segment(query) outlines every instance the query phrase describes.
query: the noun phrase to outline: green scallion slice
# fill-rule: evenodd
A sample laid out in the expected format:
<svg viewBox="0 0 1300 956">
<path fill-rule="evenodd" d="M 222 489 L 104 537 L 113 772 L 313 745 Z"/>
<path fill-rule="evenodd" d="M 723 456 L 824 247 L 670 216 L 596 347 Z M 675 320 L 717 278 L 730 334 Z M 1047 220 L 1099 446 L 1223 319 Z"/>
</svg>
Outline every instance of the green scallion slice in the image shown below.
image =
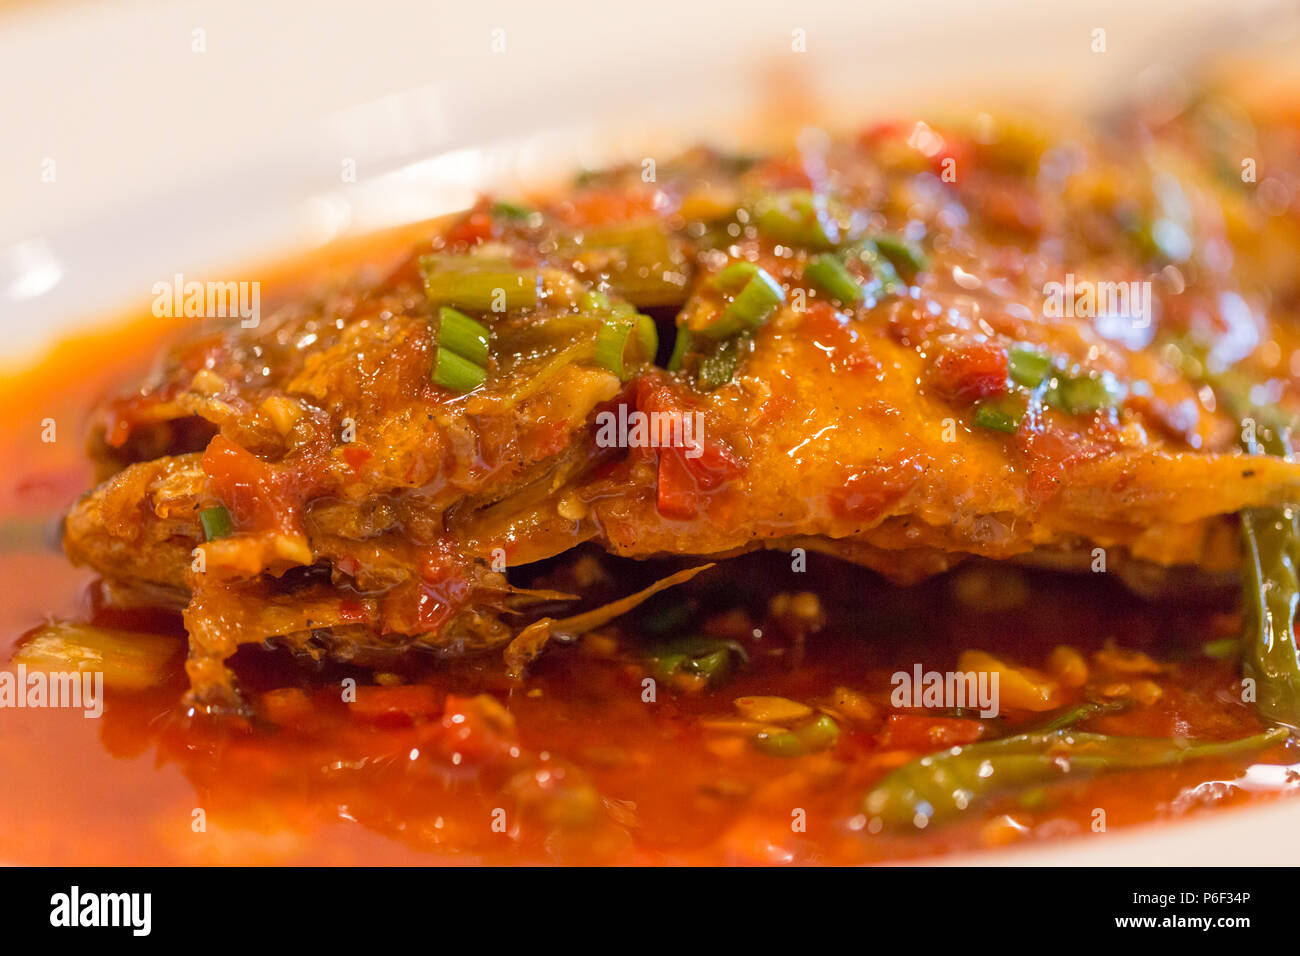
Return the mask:
<svg viewBox="0 0 1300 956">
<path fill-rule="evenodd" d="M 753 215 L 758 230 L 773 241 L 792 246 L 815 250 L 827 250 L 835 247 L 840 240 L 839 228 L 827 211 L 825 199 L 807 190 L 789 190 L 761 198 L 755 205 Z"/>
<path fill-rule="evenodd" d="M 737 261 L 728 265 L 711 280 L 713 286 L 720 291 L 729 294 L 734 293 L 743 288 L 761 270 L 755 264 L 745 261 Z"/>
<path fill-rule="evenodd" d="M 925 269 L 927 264 L 927 257 L 915 243 L 894 235 L 880 235 L 873 240 L 878 251 L 893 264 L 896 269 L 910 276 Z"/>
<path fill-rule="evenodd" d="M 493 215 L 502 218 L 516 220 L 523 220 L 532 215 L 532 210 L 522 205 L 508 201 L 500 200 L 492 204 L 491 211 Z"/>
<path fill-rule="evenodd" d="M 692 334 L 689 328 L 682 326 L 678 326 L 676 332 L 673 351 L 667 366 L 668 370 L 674 372 L 681 371 L 685 357 L 692 347 Z"/>
<path fill-rule="evenodd" d="M 1102 372 L 1058 379 L 1055 388 L 1049 390 L 1044 400 L 1069 414 L 1085 414 L 1117 405 L 1123 399 L 1124 389 L 1112 373 Z"/>
<path fill-rule="evenodd" d="M 815 257 L 808 262 L 804 269 L 803 275 L 804 279 L 845 305 L 852 307 L 857 305 L 863 300 L 864 294 L 862 288 L 837 255 L 824 254 Z"/>
<path fill-rule="evenodd" d="M 597 333 L 595 345 L 595 357 L 597 364 L 611 371 L 622 380 L 627 379 L 630 368 L 652 360 L 657 350 L 658 338 L 654 322 L 650 317 L 633 313 L 629 315 L 619 314 L 611 315 L 602 325 Z M 636 353 L 629 358 L 629 347 Z"/>
<path fill-rule="evenodd" d="M 486 369 L 470 360 L 459 355 L 447 348 L 439 347 L 436 354 L 435 364 L 431 376 L 433 383 L 460 393 L 466 393 L 482 385 L 486 378 Z"/>
<path fill-rule="evenodd" d="M 636 320 L 635 335 L 640 353 L 639 359 L 644 362 L 653 362 L 658 352 L 658 332 L 656 324 L 650 316 L 644 315 L 637 315 Z"/>
<path fill-rule="evenodd" d="M 611 299 L 604 293 L 595 290 L 584 292 L 579 301 L 579 311 L 588 314 L 597 314 L 609 312 L 612 308 Z"/>
<path fill-rule="evenodd" d="M 479 312 L 499 312 L 533 308 L 537 305 L 540 270 L 535 267 L 515 269 L 506 261 L 499 258 L 432 254 L 421 257 L 419 263 L 428 302 L 432 308 L 447 306 Z"/>
<path fill-rule="evenodd" d="M 198 514 L 207 542 L 229 536 L 234 530 L 231 516 L 227 508 L 221 504 L 203 509 Z"/>
<path fill-rule="evenodd" d="M 436 340 L 439 347 L 447 349 L 464 358 L 478 365 L 485 365 L 489 354 L 489 342 L 490 334 L 488 328 L 466 315 L 452 308 L 444 306 L 439 311 L 440 320 Z"/>
<path fill-rule="evenodd" d="M 976 405 L 973 415 L 974 425 L 1010 434 L 1016 433 L 1024 413 L 1023 409 L 1016 409 L 1006 405 L 995 403 L 984 402 Z"/>
<path fill-rule="evenodd" d="M 1031 388 L 1036 387 L 1053 368 L 1052 356 L 1027 345 L 1014 345 L 1008 349 L 1008 371 L 1012 380 L 1021 385 Z"/>
<path fill-rule="evenodd" d="M 750 336 L 746 331 L 717 343 L 713 350 L 701 358 L 696 374 L 696 384 L 702 391 L 711 391 L 731 382 L 736 374 L 742 355 L 748 351 Z"/>
<path fill-rule="evenodd" d="M 749 279 L 731 301 L 706 325 L 696 330 L 708 337 L 717 340 L 728 338 L 740 332 L 758 327 L 768 320 L 784 300 L 784 293 L 778 282 L 766 271 L 747 263 L 737 263 L 751 267 L 753 271 Z"/>
</svg>

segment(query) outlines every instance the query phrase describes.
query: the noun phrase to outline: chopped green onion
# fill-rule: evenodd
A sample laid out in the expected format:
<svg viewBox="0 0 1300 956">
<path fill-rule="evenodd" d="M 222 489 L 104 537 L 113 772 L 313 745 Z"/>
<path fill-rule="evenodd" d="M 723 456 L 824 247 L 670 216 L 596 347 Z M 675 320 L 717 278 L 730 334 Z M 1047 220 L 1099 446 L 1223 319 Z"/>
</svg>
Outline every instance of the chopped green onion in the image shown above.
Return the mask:
<svg viewBox="0 0 1300 956">
<path fill-rule="evenodd" d="M 840 240 L 839 228 L 827 211 L 825 199 L 807 190 L 790 190 L 764 197 L 754 206 L 754 220 L 760 232 L 777 242 L 792 246 L 816 250 L 832 249 Z"/>
<path fill-rule="evenodd" d="M 459 355 L 447 348 L 438 347 L 434 367 L 431 378 L 433 382 L 441 386 L 460 393 L 466 393 L 482 385 L 486 378 L 486 369 L 470 360 Z"/>
<path fill-rule="evenodd" d="M 889 235 L 882 235 L 874 238 L 875 248 L 901 272 L 912 274 L 925 270 L 927 263 L 926 256 L 916 244 L 897 236 Z"/>
<path fill-rule="evenodd" d="M 753 273 L 740 291 L 708 325 L 697 330 L 714 340 L 728 338 L 743 330 L 755 328 L 763 324 L 784 301 L 784 291 L 772 276 L 760 268 L 753 267 Z"/>
<path fill-rule="evenodd" d="M 1049 404 L 1071 414 L 1085 414 L 1116 405 L 1123 399 L 1124 389 L 1110 372 L 1102 372 L 1058 379 L 1054 388 L 1049 389 L 1044 400 Z"/>
<path fill-rule="evenodd" d="M 425 255 L 418 260 L 427 298 L 432 307 L 450 306 L 481 312 L 529 309 L 537 305 L 540 270 L 535 268 L 512 269 L 507 261 L 499 258 L 467 256 Z"/>
<path fill-rule="evenodd" d="M 734 377 L 743 353 L 747 351 L 750 339 L 749 333 L 742 333 L 717 343 L 713 351 L 702 358 L 696 373 L 696 383 L 702 390 L 710 391 L 729 383 Z"/>
<path fill-rule="evenodd" d="M 644 315 L 637 315 L 636 320 L 635 335 L 641 354 L 642 362 L 653 362 L 658 352 L 658 332 L 656 324 L 650 316 Z"/>
<path fill-rule="evenodd" d="M 804 268 L 803 278 L 847 306 L 855 306 L 861 302 L 864 296 L 861 286 L 837 256 L 826 254 L 813 257 Z"/>
<path fill-rule="evenodd" d="M 1021 385 L 1031 388 L 1036 387 L 1051 370 L 1053 364 L 1051 355 L 1026 345 L 1015 345 L 1008 349 L 1008 371 L 1012 380 Z"/>
<path fill-rule="evenodd" d="M 612 307 L 611 301 L 607 295 L 598 291 L 588 291 L 583 294 L 579 302 L 580 311 L 586 313 L 602 313 L 610 311 Z"/>
<path fill-rule="evenodd" d="M 595 345 L 595 358 L 598 364 L 614 373 L 622 380 L 627 379 L 627 351 L 629 343 L 634 344 L 641 355 L 633 359 L 634 364 L 652 360 L 657 350 L 657 330 L 651 317 L 634 314 L 629 315 L 615 314 L 606 320 L 597 333 Z"/>
<path fill-rule="evenodd" d="M 1022 409 L 1015 409 L 996 403 L 982 402 L 976 405 L 972 421 L 978 426 L 1011 434 L 1016 433 L 1024 413 Z"/>
<path fill-rule="evenodd" d="M 849 253 L 870 269 L 873 289 L 868 290 L 875 296 L 875 286 L 884 294 L 892 295 L 905 285 L 891 262 L 882 255 L 873 244 L 868 241 L 856 244 Z"/>
<path fill-rule="evenodd" d="M 685 357 L 692 345 L 692 334 L 689 328 L 678 325 L 672 354 L 667 367 L 669 371 L 680 371 Z"/>
<path fill-rule="evenodd" d="M 489 354 L 489 331 L 485 326 L 457 310 L 444 306 L 439 311 L 440 320 L 436 341 L 439 346 L 450 350 L 458 355 L 479 365 L 485 365 Z"/>
<path fill-rule="evenodd" d="M 720 291 L 729 294 L 734 293 L 740 289 L 760 271 L 759 267 L 748 261 L 737 261 L 728 265 L 711 280 L 713 286 Z"/>
<path fill-rule="evenodd" d="M 496 201 L 491 208 L 491 213 L 495 216 L 508 219 L 520 220 L 525 219 L 532 215 L 532 210 L 525 206 L 507 201 Z"/>
<path fill-rule="evenodd" d="M 198 514 L 207 542 L 228 536 L 234 530 L 231 516 L 227 508 L 223 504 L 203 509 Z"/>
<path fill-rule="evenodd" d="M 683 273 L 687 270 L 680 240 L 662 220 L 655 216 L 604 227 L 586 229 L 577 234 L 559 239 L 559 254 L 582 264 L 585 274 L 605 276 L 611 291 L 640 308 L 659 306 L 680 306 L 686 298 L 686 285 Z"/>
</svg>

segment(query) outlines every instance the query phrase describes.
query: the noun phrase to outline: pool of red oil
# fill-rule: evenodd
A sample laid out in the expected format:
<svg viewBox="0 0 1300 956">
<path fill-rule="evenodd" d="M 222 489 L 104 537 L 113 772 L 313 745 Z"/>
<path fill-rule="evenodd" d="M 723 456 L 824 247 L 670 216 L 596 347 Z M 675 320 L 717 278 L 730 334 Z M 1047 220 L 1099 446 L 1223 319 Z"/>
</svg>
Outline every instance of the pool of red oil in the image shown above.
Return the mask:
<svg viewBox="0 0 1300 956">
<path fill-rule="evenodd" d="M 1251 758 L 1104 775 L 997 798 L 944 825 L 874 832 L 862 810 L 863 796 L 884 774 L 926 750 L 885 734 L 894 672 L 953 668 L 962 650 L 976 648 L 1040 669 L 1055 646 L 1073 646 L 1087 659 L 1109 643 L 1159 661 L 1156 700 L 1086 725 L 1110 733 L 1231 739 L 1259 731 L 1261 723 L 1241 697 L 1235 663 L 1205 656 L 1201 645 L 1234 632 L 1231 596 L 1153 606 L 1137 599 L 1106 575 L 1066 577 L 1010 571 L 1023 595 L 1012 607 L 973 608 L 946 577 L 909 590 L 891 586 L 864 570 L 828 560 L 813 561 L 798 588 L 818 594 L 827 624 L 814 633 L 784 631 L 770 616 L 769 598 L 793 587 L 788 557 L 760 554 L 717 566 L 681 590 L 694 629 L 739 642 L 748 660 L 718 685 L 694 693 L 664 684 L 647 700 L 647 637 L 634 623 L 546 651 L 525 680 L 509 680 L 498 654 L 460 661 L 416 655 L 392 673 L 296 660 L 278 649 L 242 648 L 234 665 L 254 707 L 251 720 L 192 721 L 182 705 L 184 637 L 177 613 L 104 608 L 95 577 L 65 561 L 57 543 L 60 514 L 92 482 L 80 429 L 94 400 L 140 372 L 166 331 L 140 322 L 121 330 L 70 342 L 0 387 L 6 409 L 0 499 L 0 664 L 35 627 L 55 618 L 172 634 L 177 649 L 166 681 L 145 691 L 110 691 L 101 719 L 62 709 L 0 709 L 0 860 L 27 863 L 859 863 L 923 857 L 1047 840 L 1100 839 L 1135 825 L 1284 797 L 1295 783 L 1262 789 L 1239 785 Z M 869 701 L 868 714 L 840 718 L 840 735 L 828 750 L 793 757 L 773 756 L 727 726 L 739 696 L 772 695 L 825 706 L 844 687 Z M 616 594 L 643 584 L 651 570 L 608 560 L 603 570 Z M 1286 746 L 1252 758 L 1284 765 L 1296 759 Z M 1007 712 L 1005 730 L 1027 724 L 1034 714 Z M 1096 832 L 1097 809 L 1105 810 L 1106 832 Z M 354 701 L 344 692 L 350 677 L 360 688 Z"/>
</svg>

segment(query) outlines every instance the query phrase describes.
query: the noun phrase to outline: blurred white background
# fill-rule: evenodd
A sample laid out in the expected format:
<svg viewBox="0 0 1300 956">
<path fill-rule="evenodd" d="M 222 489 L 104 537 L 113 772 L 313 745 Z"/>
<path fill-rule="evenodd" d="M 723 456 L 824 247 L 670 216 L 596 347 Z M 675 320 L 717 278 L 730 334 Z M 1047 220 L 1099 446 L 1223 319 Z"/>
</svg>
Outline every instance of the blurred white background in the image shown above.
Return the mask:
<svg viewBox="0 0 1300 956">
<path fill-rule="evenodd" d="M 1201 0 L 1097 0 L 1084 4 L 998 0 L 943 2 L 669 0 L 625 6 L 588 0 L 453 3 L 446 0 L 116 0 L 98 3 L 21 0 L 0 12 L 0 302 L 7 337 L 0 361 L 26 355 L 53 332 L 147 300 L 150 284 L 177 271 L 236 269 L 349 232 L 428 216 L 461 205 L 482 185 L 523 181 L 580 162 L 599 162 L 619 143 L 669 130 L 682 137 L 719 132 L 725 118 L 771 94 L 773 72 L 798 72 L 851 120 L 904 113 L 928 103 L 951 109 L 1020 102 L 1083 111 L 1131 90 L 1154 64 L 1192 63 L 1216 45 L 1296 34 L 1295 1 L 1239 0 L 1230 6 Z M 1106 30 L 1106 53 L 1092 52 L 1093 30 Z M 343 182 L 344 161 L 355 161 L 357 183 Z"/>
</svg>

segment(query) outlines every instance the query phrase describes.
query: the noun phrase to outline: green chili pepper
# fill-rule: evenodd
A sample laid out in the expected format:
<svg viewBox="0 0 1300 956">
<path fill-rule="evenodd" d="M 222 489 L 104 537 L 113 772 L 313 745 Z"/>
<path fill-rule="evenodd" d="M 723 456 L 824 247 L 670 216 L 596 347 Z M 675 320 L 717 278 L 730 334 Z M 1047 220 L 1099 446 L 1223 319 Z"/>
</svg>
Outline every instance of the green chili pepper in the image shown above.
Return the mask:
<svg viewBox="0 0 1300 956">
<path fill-rule="evenodd" d="M 797 757 L 827 749 L 833 745 L 839 734 L 838 724 L 828 715 L 821 714 L 799 727 L 792 730 L 761 732 L 754 737 L 754 744 L 762 751 L 772 756 L 787 757 Z"/>
<path fill-rule="evenodd" d="M 740 332 L 758 327 L 768 320 L 784 300 L 784 292 L 778 282 L 766 271 L 746 262 L 737 262 L 729 266 L 715 278 L 714 285 L 721 290 L 728 291 L 738 288 L 733 299 L 705 325 L 697 329 L 702 335 L 717 340 L 728 338 Z"/>
<path fill-rule="evenodd" d="M 456 392 L 467 393 L 481 386 L 486 379 L 486 369 L 471 360 L 458 355 L 447 348 L 439 347 L 436 351 L 434 366 L 431 375 L 431 380 L 436 384 Z"/>
<path fill-rule="evenodd" d="M 1067 728 L 1097 716 L 1121 712 L 1133 706 L 1133 700 L 1126 698 L 1116 698 L 1111 700 L 1103 701 L 1088 700 L 1069 707 L 1037 728 L 1036 732 L 1049 732 Z"/>
<path fill-rule="evenodd" d="M 648 653 L 652 673 L 658 680 L 667 682 L 679 673 L 703 677 L 709 686 L 722 681 L 732 672 L 736 657 L 744 661 L 747 657 L 743 648 L 734 642 L 717 640 L 698 635 L 694 635 L 654 647 Z"/>
<path fill-rule="evenodd" d="M 443 347 L 480 366 L 486 363 L 489 355 L 490 335 L 488 328 L 466 315 L 454 309 L 444 306 L 439 309 L 439 326 L 437 331 L 436 342 L 439 347 Z"/>
<path fill-rule="evenodd" d="M 1288 732 L 1280 727 L 1249 737 L 1228 742 L 1178 742 L 1156 738 L 1123 737 L 1080 732 L 1066 729 L 1031 733 L 958 747 L 922 758 L 888 773 L 864 799 L 864 811 L 887 827 L 898 828 L 948 822 L 960 816 L 963 811 L 997 793 L 1049 784 L 1064 779 L 1110 771 L 1166 767 L 1194 760 L 1222 757 L 1239 757 L 1262 751 L 1287 739 Z"/>
<path fill-rule="evenodd" d="M 1243 675 L 1255 682 L 1256 707 L 1266 719 L 1290 729 L 1300 728 L 1300 651 L 1296 644 L 1294 617 L 1300 597 L 1300 533 L 1295 506 L 1246 509 L 1240 514 L 1240 535 L 1243 553 L 1243 635 L 1240 642 Z M 1251 454 L 1287 455 L 1293 422 L 1283 409 L 1270 405 L 1258 405 L 1251 396 L 1251 380 L 1237 369 L 1211 371 L 1202 351 L 1184 342 L 1172 342 L 1173 360 L 1178 361 L 1187 377 L 1208 383 L 1224 406 L 1240 420 L 1251 419 L 1255 425 L 1253 433 L 1242 437 L 1242 449 Z"/>
<path fill-rule="evenodd" d="M 1300 579 L 1296 573 L 1300 562 L 1300 525 L 1294 508 L 1245 509 L 1240 516 L 1243 551 L 1243 674 L 1256 683 L 1256 708 L 1270 721 L 1292 728 L 1300 727 L 1300 656 L 1297 652 L 1294 618 L 1300 598 Z"/>
</svg>

